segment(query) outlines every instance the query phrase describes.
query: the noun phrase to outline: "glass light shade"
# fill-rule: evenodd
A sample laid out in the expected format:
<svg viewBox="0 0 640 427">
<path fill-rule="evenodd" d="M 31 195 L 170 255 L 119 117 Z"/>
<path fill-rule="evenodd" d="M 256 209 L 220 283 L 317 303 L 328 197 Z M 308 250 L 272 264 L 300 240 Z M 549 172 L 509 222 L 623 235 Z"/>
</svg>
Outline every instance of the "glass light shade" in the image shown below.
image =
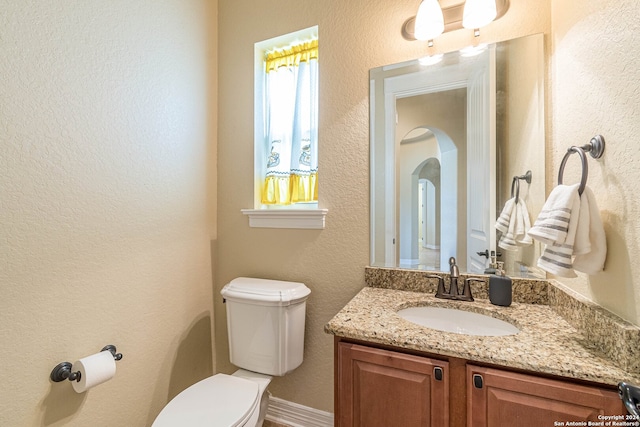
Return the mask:
<svg viewBox="0 0 640 427">
<path fill-rule="evenodd" d="M 469 29 L 475 29 L 483 27 L 493 21 L 497 15 L 496 0 L 466 0 L 463 12 L 463 27 Z"/>
<path fill-rule="evenodd" d="M 460 55 L 463 57 L 472 57 L 480 54 L 487 50 L 488 45 L 485 43 L 486 44 L 482 44 L 475 46 L 469 46 L 464 48 L 460 50 Z"/>
<path fill-rule="evenodd" d="M 417 40 L 430 40 L 442 34 L 444 30 L 444 20 L 442 10 L 437 0 L 423 0 L 420 5 L 415 20 L 415 26 L 414 35 Z"/>
<path fill-rule="evenodd" d="M 427 56 L 419 58 L 418 60 L 421 65 L 429 66 L 430 65 L 434 65 L 442 61 L 444 55 L 442 54 L 434 54 L 436 55 Z"/>
</svg>

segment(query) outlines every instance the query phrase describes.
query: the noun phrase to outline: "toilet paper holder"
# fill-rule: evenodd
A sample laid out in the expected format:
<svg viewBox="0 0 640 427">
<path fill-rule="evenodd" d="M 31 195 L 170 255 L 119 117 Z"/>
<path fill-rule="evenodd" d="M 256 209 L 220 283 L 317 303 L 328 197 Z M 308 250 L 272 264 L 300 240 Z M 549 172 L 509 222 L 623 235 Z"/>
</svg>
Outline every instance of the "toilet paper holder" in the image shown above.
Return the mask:
<svg viewBox="0 0 640 427">
<path fill-rule="evenodd" d="M 50 379 L 55 382 L 60 382 L 68 379 L 70 381 L 80 381 L 81 372 L 72 372 L 72 363 L 68 362 L 61 362 L 53 369 L 50 375 Z M 101 351 L 110 351 L 116 361 L 121 360 L 123 356 L 121 353 L 117 353 L 116 346 L 112 345 L 108 345 L 103 347 Z"/>
</svg>

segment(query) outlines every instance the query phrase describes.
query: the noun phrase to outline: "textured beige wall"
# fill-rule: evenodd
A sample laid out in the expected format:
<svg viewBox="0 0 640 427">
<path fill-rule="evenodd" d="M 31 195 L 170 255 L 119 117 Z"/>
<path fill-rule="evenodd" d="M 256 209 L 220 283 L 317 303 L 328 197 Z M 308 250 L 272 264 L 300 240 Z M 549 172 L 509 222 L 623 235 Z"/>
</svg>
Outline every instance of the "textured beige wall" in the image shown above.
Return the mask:
<svg viewBox="0 0 640 427">
<path fill-rule="evenodd" d="M 332 337 L 323 333 L 323 325 L 363 287 L 364 268 L 369 262 L 369 69 L 418 57 L 427 53 L 426 43 L 405 41 L 400 34 L 402 23 L 416 12 L 419 2 L 415 0 L 387 1 L 383 0 L 361 1 L 328 0 L 320 2 L 285 0 L 258 2 L 247 0 L 219 0 L 220 67 L 218 154 L 218 221 L 219 225 L 217 285 L 215 294 L 217 367 L 229 373 L 235 369 L 228 361 L 225 312 L 218 290 L 232 278 L 242 275 L 301 281 L 313 290 L 308 302 L 305 360 L 301 367 L 285 377 L 275 379 L 271 389 L 275 396 L 323 410 L 333 411 L 333 362 Z M 321 231 L 263 229 L 249 228 L 247 219 L 239 209 L 253 207 L 253 43 L 319 24 L 320 50 L 320 207 L 329 209 L 326 229 Z M 550 30 L 550 6 L 548 1 L 513 1 L 507 15 L 483 30 L 480 41 L 497 41 Z M 444 34 L 432 50 L 448 51 L 459 49 L 474 42 L 471 30 Z"/>
<path fill-rule="evenodd" d="M 553 49 L 551 55 L 552 112 L 551 145 L 547 156 L 548 188 L 556 183 L 558 167 L 566 150 L 570 145 L 582 145 L 596 134 L 603 134 L 607 144 L 603 159 L 595 160 L 589 156 L 589 185 L 595 193 L 604 223 L 607 237 L 608 253 L 604 273 L 589 277 L 582 274 L 576 279 L 562 281 L 621 316 L 640 325 L 640 263 L 636 262 L 640 255 L 640 206 L 638 194 L 640 179 L 640 154 L 638 142 L 640 131 L 640 70 L 637 52 L 640 41 L 640 3 L 636 0 L 554 0 L 552 9 L 553 31 Z M 564 183 L 579 182 L 580 160 L 575 154 L 569 161 L 565 170 Z"/>
<path fill-rule="evenodd" d="M 224 0 L 219 1 L 220 87 L 216 95 L 214 69 L 207 56 L 207 40 L 215 42 L 215 9 L 215 1 L 73 1 L 58 5 L 31 1 L 2 3 L 0 15 L 0 140 L 0 233 L 1 287 L 0 358 L 3 362 L 0 425 L 147 425 L 171 395 L 212 371 L 212 359 L 223 372 L 235 369 L 228 362 L 224 313 L 218 291 L 231 278 L 244 275 L 303 281 L 313 290 L 309 301 L 305 363 L 293 373 L 272 383 L 274 395 L 320 409 L 332 411 L 333 352 L 331 339 L 321 328 L 363 285 L 363 270 L 368 261 L 369 224 L 368 199 L 368 69 L 413 58 L 429 52 L 424 43 L 403 41 L 398 30 L 404 20 L 415 13 L 418 1 L 356 1 L 328 0 L 323 2 Z M 607 273 L 568 281 L 569 285 L 638 324 L 638 287 L 634 259 L 638 257 L 637 148 L 640 72 L 633 53 L 639 41 L 638 7 L 636 0 L 529 0 L 512 3 L 506 16 L 482 30 L 481 41 L 498 41 L 540 32 L 546 33 L 552 67 L 547 117 L 548 137 L 547 191 L 554 185 L 556 171 L 566 147 L 602 132 L 608 144 L 604 160 L 590 162 L 590 182 L 603 212 L 609 245 Z M 330 210 L 324 231 L 250 229 L 240 209 L 252 206 L 253 43 L 316 24 L 320 26 L 321 53 L 320 112 L 321 165 L 320 206 Z M 48 373 L 56 363 L 90 354 L 106 343 L 115 343 L 125 355 L 115 379 L 82 395 L 74 394 L 68 384 L 49 384 Z M 474 41 L 469 31 L 458 31 L 441 36 L 429 53 L 456 50 Z M 211 355 L 211 249 L 217 249 L 215 354 Z M 218 214 L 209 211 L 215 199 L 215 121 L 216 99 L 219 103 Z M 568 166 L 566 180 L 578 177 Z"/>
<path fill-rule="evenodd" d="M 148 426 L 167 400 L 188 385 L 213 372 L 211 240 L 215 238 L 215 162 L 214 108 L 215 92 L 215 3 L 202 0 L 71 1 L 57 2 L 25 1 L 0 3 L 0 316 L 0 426 Z M 48 376 L 56 363 L 75 360 L 98 351 L 111 342 L 124 354 L 114 379 L 83 394 L 76 394 L 69 383 L 51 383 Z"/>
</svg>

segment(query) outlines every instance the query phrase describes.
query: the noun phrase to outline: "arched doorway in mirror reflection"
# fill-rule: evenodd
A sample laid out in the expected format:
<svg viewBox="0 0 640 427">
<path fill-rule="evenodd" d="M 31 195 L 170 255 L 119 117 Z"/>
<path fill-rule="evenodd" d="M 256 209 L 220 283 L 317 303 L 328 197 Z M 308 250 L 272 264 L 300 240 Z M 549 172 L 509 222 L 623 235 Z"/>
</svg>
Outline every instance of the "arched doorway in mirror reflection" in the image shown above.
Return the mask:
<svg viewBox="0 0 640 427">
<path fill-rule="evenodd" d="M 446 267 L 448 258 L 456 253 L 457 230 L 458 170 L 458 149 L 448 134 L 438 128 L 422 125 L 411 130 L 400 140 L 397 156 L 397 176 L 399 200 L 397 217 L 399 234 L 398 257 L 400 266 L 414 268 L 440 270 L 442 265 Z"/>
</svg>

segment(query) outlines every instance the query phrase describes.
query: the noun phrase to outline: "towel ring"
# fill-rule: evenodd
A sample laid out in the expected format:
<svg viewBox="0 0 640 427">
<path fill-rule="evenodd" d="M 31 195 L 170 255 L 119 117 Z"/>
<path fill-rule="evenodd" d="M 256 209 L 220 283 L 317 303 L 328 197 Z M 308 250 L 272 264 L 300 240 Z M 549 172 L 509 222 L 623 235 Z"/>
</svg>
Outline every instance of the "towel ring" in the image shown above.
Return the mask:
<svg viewBox="0 0 640 427">
<path fill-rule="evenodd" d="M 524 175 L 518 176 L 514 176 L 512 181 L 511 192 L 511 198 L 514 198 L 514 186 L 516 190 L 515 197 L 515 204 L 517 204 L 519 199 L 519 182 L 520 180 L 524 180 L 529 184 L 531 183 L 532 175 L 532 174 L 531 170 L 528 170 Z"/>
<path fill-rule="evenodd" d="M 562 185 L 564 169 L 569 156 L 573 153 L 578 153 L 581 159 L 582 169 L 581 179 L 578 191 L 579 195 L 582 195 L 585 187 L 588 176 L 588 164 L 585 152 L 589 152 L 592 157 L 596 159 L 602 157 L 605 146 L 605 139 L 600 135 L 595 135 L 590 141 L 590 142 L 582 146 L 572 146 L 568 149 L 563 158 L 560 165 L 558 177 L 558 185 Z"/>
<path fill-rule="evenodd" d="M 588 176 L 588 165 L 586 157 L 584 150 L 581 147 L 573 146 L 568 149 L 561 162 L 559 171 L 558 180 L 558 185 L 562 185 L 563 178 L 564 168 L 569 157 L 573 152 L 578 153 L 581 159 L 582 165 L 582 171 L 580 184 L 578 190 L 579 195 L 583 195 L 582 194 L 586 185 L 586 181 Z"/>
</svg>

